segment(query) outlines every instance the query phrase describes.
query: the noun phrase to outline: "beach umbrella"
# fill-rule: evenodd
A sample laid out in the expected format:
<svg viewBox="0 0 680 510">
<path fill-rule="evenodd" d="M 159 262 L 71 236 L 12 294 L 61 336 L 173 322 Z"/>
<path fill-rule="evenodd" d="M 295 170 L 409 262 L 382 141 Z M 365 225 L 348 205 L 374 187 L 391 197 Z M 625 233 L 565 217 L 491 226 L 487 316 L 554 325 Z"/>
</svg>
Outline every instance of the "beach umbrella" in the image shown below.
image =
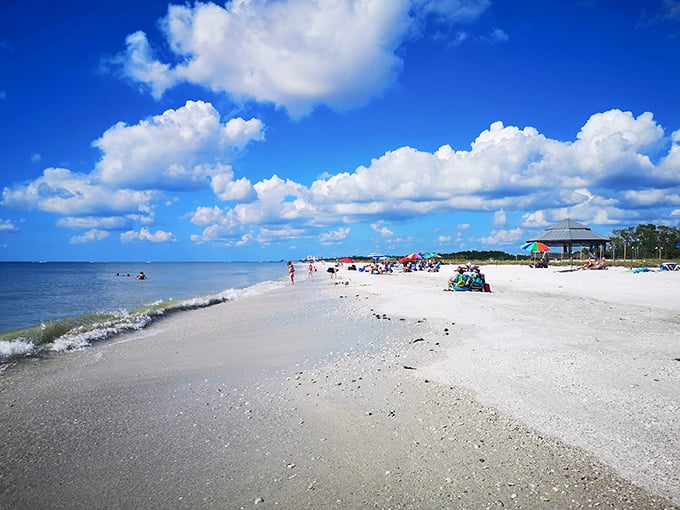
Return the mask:
<svg viewBox="0 0 680 510">
<path fill-rule="evenodd" d="M 344 257 L 340 259 L 341 262 L 346 263 L 353 263 L 353 261 L 352 259 L 347 257 Z"/>
<path fill-rule="evenodd" d="M 531 243 L 527 243 L 521 247 L 522 250 L 534 252 L 545 252 L 550 251 L 550 247 L 542 243 L 538 242 L 529 242 Z"/>
<path fill-rule="evenodd" d="M 406 262 L 411 261 L 418 260 L 422 258 L 420 254 L 418 253 L 411 253 L 411 254 L 402 258 L 401 257 L 401 262 Z"/>
<path fill-rule="evenodd" d="M 423 257 L 425 259 L 440 258 L 440 255 L 436 253 L 431 252 L 431 253 L 424 254 Z"/>
</svg>

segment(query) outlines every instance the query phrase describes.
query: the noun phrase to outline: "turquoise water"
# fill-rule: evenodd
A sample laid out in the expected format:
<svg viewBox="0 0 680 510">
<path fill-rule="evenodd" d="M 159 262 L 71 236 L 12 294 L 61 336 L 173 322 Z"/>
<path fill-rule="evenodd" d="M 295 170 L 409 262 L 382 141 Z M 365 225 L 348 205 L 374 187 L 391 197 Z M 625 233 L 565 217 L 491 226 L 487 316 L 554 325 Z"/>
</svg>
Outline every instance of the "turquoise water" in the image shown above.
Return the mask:
<svg viewBox="0 0 680 510">
<path fill-rule="evenodd" d="M 287 276 L 286 264 L 282 262 L 250 263 L 30 263 L 0 262 L 0 360 L 34 354 L 47 346 L 52 350 L 67 350 L 132 329 L 140 329 L 158 317 L 174 311 L 202 307 L 237 298 L 245 292 L 262 292 L 285 283 Z M 135 277 L 142 270 L 148 278 L 140 281 Z"/>
</svg>

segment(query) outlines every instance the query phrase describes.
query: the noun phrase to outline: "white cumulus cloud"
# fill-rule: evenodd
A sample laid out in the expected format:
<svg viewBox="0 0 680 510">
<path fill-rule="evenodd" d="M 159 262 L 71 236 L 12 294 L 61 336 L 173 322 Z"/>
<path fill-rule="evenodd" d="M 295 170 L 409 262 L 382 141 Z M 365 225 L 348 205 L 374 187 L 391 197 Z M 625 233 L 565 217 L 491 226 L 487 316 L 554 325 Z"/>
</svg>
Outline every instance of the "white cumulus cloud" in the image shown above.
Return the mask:
<svg viewBox="0 0 680 510">
<path fill-rule="evenodd" d="M 104 153 L 96 167 L 97 176 L 103 183 L 137 189 L 164 189 L 169 190 L 206 188 L 211 177 L 224 171 L 223 161 L 233 158 L 233 149 L 242 147 L 250 141 L 263 139 L 263 127 L 259 119 L 232 119 L 224 125 L 220 123 L 220 115 L 211 104 L 201 101 L 187 101 L 185 105 L 175 110 L 171 109 L 131 126 L 119 122 L 108 130 L 92 144 Z"/>
<path fill-rule="evenodd" d="M 66 215 L 104 215 L 149 212 L 149 205 L 154 195 L 153 191 L 138 191 L 126 189 L 117 189 L 103 186 L 86 174 L 75 173 L 63 168 L 49 168 L 44 170 L 42 176 L 25 185 L 18 185 L 12 188 L 7 187 L 3 189 L 1 205 L 29 209 L 34 209 Z"/>
<path fill-rule="evenodd" d="M 174 235 L 172 233 L 159 230 L 153 233 L 145 227 L 142 227 L 138 232 L 133 230 L 127 231 L 121 234 L 120 237 L 121 241 L 125 242 L 146 241 L 155 243 L 159 243 L 175 241 Z"/>
<path fill-rule="evenodd" d="M 99 217 L 95 216 L 91 216 L 73 217 L 69 216 L 57 220 L 57 226 L 66 228 L 79 229 L 101 229 L 112 230 L 121 229 L 129 225 L 132 221 L 132 219 L 125 216 L 103 216 Z"/>
<path fill-rule="evenodd" d="M 185 81 L 227 93 L 238 102 L 252 100 L 283 106 L 294 118 L 307 114 L 319 103 L 341 110 L 361 105 L 393 84 L 404 62 L 394 53 L 407 37 L 412 37 L 424 17 L 432 16 L 441 23 L 453 24 L 470 21 L 481 15 L 491 5 L 489 0 L 282 0 L 274 2 L 238 0 L 221 6 L 210 2 L 191 5 L 170 5 L 163 21 L 164 35 L 176 61 L 175 65 L 157 60 L 144 32 L 128 35 L 126 52 L 118 58 L 127 76 L 148 86 L 156 99 L 176 83 Z"/>
<path fill-rule="evenodd" d="M 6 220 L 0 219 L 0 232 L 16 232 L 19 230 L 17 226 L 10 220 Z"/>
<path fill-rule="evenodd" d="M 82 244 L 102 240 L 106 238 L 110 235 L 110 232 L 96 229 L 92 229 L 79 236 L 74 236 L 70 238 L 70 244 Z"/>
<path fill-rule="evenodd" d="M 479 239 L 482 244 L 493 246 L 511 244 L 521 240 L 522 236 L 522 232 L 521 227 L 509 230 L 493 230 L 490 235 Z"/>
<path fill-rule="evenodd" d="M 606 224 L 625 217 L 630 206 L 643 204 L 675 206 L 674 197 L 680 194 L 680 165 L 672 161 L 677 147 L 648 112 L 635 117 L 629 112 L 613 110 L 591 116 L 572 142 L 549 139 L 533 127 L 507 126 L 497 121 L 475 139 L 468 150 L 456 150 L 446 145 L 431 153 L 408 147 L 398 148 L 372 160 L 370 165 L 318 179 L 308 186 L 275 176 L 253 184 L 256 196 L 251 202 L 224 209 L 226 215 L 245 226 L 297 223 L 319 226 L 377 220 L 386 222 L 432 213 L 449 213 L 460 210 L 492 212 L 497 226 L 503 226 L 510 211 L 535 210 L 522 219 L 523 226 L 544 226 L 559 216 L 569 216 Z M 487 241 L 515 236 L 520 234 L 512 230 L 497 230 Z M 664 178 L 665 187 L 655 185 Z"/>
<path fill-rule="evenodd" d="M 349 236 L 351 230 L 347 227 L 341 227 L 336 230 L 322 233 L 319 237 L 319 242 L 324 245 L 329 245 L 336 244 L 341 242 Z"/>
</svg>

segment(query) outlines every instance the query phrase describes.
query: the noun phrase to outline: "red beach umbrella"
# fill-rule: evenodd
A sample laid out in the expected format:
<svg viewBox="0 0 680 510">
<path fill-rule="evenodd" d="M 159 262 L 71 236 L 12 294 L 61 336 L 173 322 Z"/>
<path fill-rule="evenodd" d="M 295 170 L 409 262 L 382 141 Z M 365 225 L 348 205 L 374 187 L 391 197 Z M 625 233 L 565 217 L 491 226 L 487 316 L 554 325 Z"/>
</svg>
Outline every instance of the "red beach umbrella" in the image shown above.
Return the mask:
<svg viewBox="0 0 680 510">
<path fill-rule="evenodd" d="M 340 259 L 341 262 L 346 263 L 353 263 L 353 261 L 352 259 L 347 257 L 344 257 Z"/>
<path fill-rule="evenodd" d="M 418 253 L 411 253 L 411 254 L 400 259 L 402 263 L 403 262 L 407 262 L 410 261 L 418 260 L 422 258 L 420 254 Z"/>
</svg>

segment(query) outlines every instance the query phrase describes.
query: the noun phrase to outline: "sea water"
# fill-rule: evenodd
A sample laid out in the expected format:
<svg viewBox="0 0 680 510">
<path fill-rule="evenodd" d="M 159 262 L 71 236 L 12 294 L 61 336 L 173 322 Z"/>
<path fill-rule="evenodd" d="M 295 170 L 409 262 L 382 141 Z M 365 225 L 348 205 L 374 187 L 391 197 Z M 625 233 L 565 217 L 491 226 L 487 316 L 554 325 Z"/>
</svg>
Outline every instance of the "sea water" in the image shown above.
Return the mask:
<svg viewBox="0 0 680 510">
<path fill-rule="evenodd" d="M 260 293 L 285 284 L 287 276 L 286 264 L 282 262 L 168 263 L 112 263 L 52 262 L 44 263 L 0 262 L 0 362 L 23 356 L 36 354 L 45 350 L 67 350 L 81 347 L 123 332 L 143 328 L 157 318 L 172 312 L 207 306 L 235 299 L 249 293 Z M 141 270 L 148 277 L 142 281 L 135 277 Z"/>
</svg>

